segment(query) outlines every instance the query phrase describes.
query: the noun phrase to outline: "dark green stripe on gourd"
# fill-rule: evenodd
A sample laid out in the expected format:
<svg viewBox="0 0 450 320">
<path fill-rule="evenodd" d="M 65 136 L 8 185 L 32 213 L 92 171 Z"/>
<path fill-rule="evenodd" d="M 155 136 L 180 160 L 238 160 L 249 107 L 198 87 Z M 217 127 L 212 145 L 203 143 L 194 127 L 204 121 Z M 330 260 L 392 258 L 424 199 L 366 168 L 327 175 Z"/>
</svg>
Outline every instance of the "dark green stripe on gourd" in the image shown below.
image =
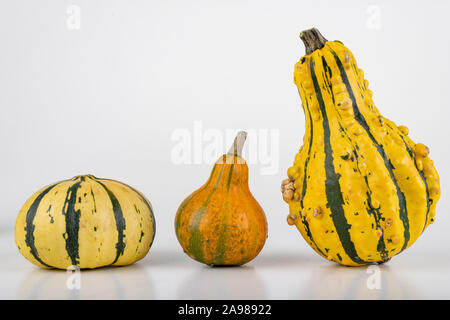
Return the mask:
<svg viewBox="0 0 450 320">
<path fill-rule="evenodd" d="M 379 153 L 383 160 L 391 178 L 391 179 L 395 186 L 399 204 L 399 215 L 404 227 L 404 243 L 401 250 L 404 250 L 407 246 L 410 237 L 409 230 L 409 224 L 406 205 L 406 200 L 404 195 L 400 188 L 393 172 L 393 167 L 382 146 L 378 142 L 372 134 L 369 127 L 360 111 L 358 106 L 350 83 L 344 67 L 337 54 L 332 50 L 331 51 L 334 57 L 342 78 L 343 82 L 345 85 L 351 101 L 355 118 L 358 122 L 363 128 L 366 132 L 376 147 Z"/>
<path fill-rule="evenodd" d="M 26 225 L 25 229 L 26 233 L 25 240 L 26 245 L 30 248 L 30 252 L 37 261 L 43 265 L 47 267 L 52 268 L 52 267 L 43 261 L 39 256 L 37 249 L 35 245 L 35 240 L 34 235 L 35 227 L 33 222 L 37 211 L 39 207 L 40 203 L 46 194 L 58 184 L 58 182 L 48 187 L 37 196 L 28 210 L 26 216 Z"/>
<path fill-rule="evenodd" d="M 303 200 L 305 196 L 307 188 L 307 170 L 310 159 L 312 146 L 313 142 L 313 124 L 311 115 L 311 111 L 309 109 L 309 105 L 306 99 L 305 104 L 304 110 L 305 116 L 309 119 L 310 127 L 310 139 L 308 147 L 308 153 L 307 157 L 305 161 L 304 170 L 304 174 L 303 178 L 302 189 L 300 199 L 300 204 L 303 209 L 303 204 Z"/>
<path fill-rule="evenodd" d="M 325 187 L 328 204 L 327 205 L 331 211 L 331 216 L 344 250 L 351 260 L 357 263 L 363 264 L 367 263 L 359 257 L 357 253 L 354 245 L 350 237 L 349 230 L 350 226 L 347 222 L 344 212 L 343 207 L 344 202 L 342 198 L 342 194 L 339 183 L 339 177 L 335 171 L 333 161 L 333 152 L 331 147 L 329 126 L 328 119 L 320 88 L 315 73 L 315 64 L 313 58 L 310 61 L 310 70 L 316 97 L 323 117 L 324 146 L 325 160 L 324 166 L 326 175 Z"/>
<path fill-rule="evenodd" d="M 228 233 L 229 223 L 227 223 L 226 219 L 227 219 L 226 215 L 222 215 L 221 228 L 219 232 L 219 236 L 217 245 L 216 254 L 215 261 L 216 259 L 216 264 L 219 265 L 223 264 L 225 259 L 225 248 L 226 242 L 228 238 Z M 227 184 L 226 189 L 228 193 L 231 185 L 234 164 L 233 162 L 230 166 L 230 171 L 227 180 Z M 229 198 L 227 197 L 223 200 L 229 204 Z"/>
<path fill-rule="evenodd" d="M 426 192 L 427 209 L 425 219 L 424 225 L 422 231 L 422 232 L 426 229 L 428 218 L 429 213 L 431 205 L 431 201 L 430 196 L 428 184 L 426 181 L 425 175 L 422 171 L 418 170 L 418 172 L 425 186 Z M 410 147 L 405 140 L 405 137 L 397 130 L 399 136 L 403 142 L 404 145 L 412 161 L 415 161 L 414 156 L 414 152 Z M 394 131 L 392 127 L 388 124 L 386 125 L 393 131 Z"/>
<path fill-rule="evenodd" d="M 218 178 L 213 189 L 209 194 L 199 209 L 196 213 L 193 219 L 191 226 L 191 237 L 189 241 L 189 250 L 193 257 L 197 260 L 203 260 L 203 249 L 202 245 L 203 241 L 203 237 L 200 228 L 201 221 L 207 209 L 207 207 L 214 193 L 217 189 L 219 183 L 223 172 L 224 166 L 221 166 L 221 169 L 219 173 Z"/>
<path fill-rule="evenodd" d="M 79 245 L 78 241 L 79 227 L 81 212 L 80 210 L 75 210 L 75 206 L 77 198 L 77 191 L 84 179 L 82 176 L 80 180 L 70 186 L 67 191 L 62 213 L 65 217 L 65 221 L 66 231 L 64 235 L 65 240 L 66 244 L 66 250 L 69 257 L 71 261 L 72 265 L 77 266 L 79 263 Z"/>
<path fill-rule="evenodd" d="M 326 257 L 328 256 L 324 253 L 323 252 L 314 239 L 314 238 L 311 232 L 309 224 L 305 216 L 300 219 L 302 219 L 301 221 L 305 229 L 306 233 L 307 236 L 311 243 L 322 256 Z"/>
<path fill-rule="evenodd" d="M 372 203 L 372 191 L 369 184 L 367 175 L 363 175 L 364 181 L 366 186 L 368 190 L 367 194 L 366 209 L 369 215 L 373 217 L 375 221 L 375 225 L 377 229 L 380 229 L 380 221 L 382 218 L 381 210 L 373 208 Z M 322 64 L 325 70 L 330 70 L 325 73 L 325 77 L 327 85 L 332 96 L 332 99 L 335 110 L 341 121 L 343 120 L 338 109 L 337 108 L 335 103 L 334 96 L 331 83 L 331 78 L 332 76 L 331 69 L 328 65 L 324 56 L 322 56 Z M 350 143 L 355 160 L 356 166 L 358 173 L 362 175 L 360 168 L 359 169 L 360 163 L 359 158 L 358 151 L 352 139 L 345 128 L 339 123 L 339 127 L 341 131 Z M 387 259 L 388 255 L 384 239 L 384 234 L 381 234 L 379 241 L 378 240 L 377 250 L 383 260 Z M 352 157 L 349 156 L 346 160 Z"/>
<path fill-rule="evenodd" d="M 150 215 L 152 223 L 153 233 L 152 240 L 151 238 L 151 243 L 152 243 L 155 237 L 156 233 L 156 221 L 154 213 L 151 205 L 147 199 L 142 195 L 140 191 L 137 190 L 131 186 L 127 184 L 123 184 L 125 185 L 135 192 L 146 206 L 148 208 Z"/>
<path fill-rule="evenodd" d="M 118 233 L 118 239 L 116 245 L 116 256 L 114 260 L 111 264 L 116 263 L 119 258 L 124 252 L 126 245 L 124 241 L 124 231 L 126 227 L 125 221 L 121 207 L 119 202 L 115 196 L 103 183 L 98 180 L 94 180 L 102 186 L 107 193 L 111 202 L 113 209 L 116 226 L 116 229 Z"/>
<path fill-rule="evenodd" d="M 310 159 L 314 136 L 313 131 L 313 123 L 309 106 L 308 102 L 306 99 L 304 108 L 305 118 L 309 120 L 310 128 L 310 137 L 308 147 L 308 152 L 307 157 L 305 161 L 303 179 L 301 194 L 299 199 L 301 208 L 305 207 L 303 201 L 306 194 L 307 186 L 307 172 L 308 166 Z M 311 242 L 319 252 L 321 255 L 326 256 L 320 248 L 316 243 L 310 231 L 309 224 L 304 217 L 302 218 L 302 222 L 305 228 L 307 236 Z"/>
</svg>

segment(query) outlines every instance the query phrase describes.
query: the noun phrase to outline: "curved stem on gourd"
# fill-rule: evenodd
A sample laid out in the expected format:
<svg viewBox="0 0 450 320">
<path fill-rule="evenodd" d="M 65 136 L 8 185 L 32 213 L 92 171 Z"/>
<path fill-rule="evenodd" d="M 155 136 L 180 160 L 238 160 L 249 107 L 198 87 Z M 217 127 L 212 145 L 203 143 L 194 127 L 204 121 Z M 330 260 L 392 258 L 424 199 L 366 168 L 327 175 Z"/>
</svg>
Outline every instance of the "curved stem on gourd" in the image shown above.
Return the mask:
<svg viewBox="0 0 450 320">
<path fill-rule="evenodd" d="M 323 48 L 325 44 L 328 41 L 322 35 L 317 28 L 313 28 L 301 32 L 300 35 L 301 40 L 304 42 L 307 56 L 308 55 L 315 51 L 315 50 Z"/>
<path fill-rule="evenodd" d="M 234 140 L 233 144 L 229 150 L 227 154 L 230 155 L 240 157 L 242 156 L 242 152 L 243 148 L 247 135 L 248 134 L 244 131 L 239 131 L 236 136 Z"/>
</svg>

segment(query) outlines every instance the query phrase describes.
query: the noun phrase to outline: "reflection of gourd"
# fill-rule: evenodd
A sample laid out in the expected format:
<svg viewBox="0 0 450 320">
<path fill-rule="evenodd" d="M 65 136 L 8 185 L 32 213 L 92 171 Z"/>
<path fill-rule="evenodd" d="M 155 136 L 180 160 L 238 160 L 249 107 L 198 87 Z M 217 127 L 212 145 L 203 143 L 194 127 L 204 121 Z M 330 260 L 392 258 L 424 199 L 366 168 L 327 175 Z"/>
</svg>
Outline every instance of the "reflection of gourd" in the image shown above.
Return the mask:
<svg viewBox="0 0 450 320">
<path fill-rule="evenodd" d="M 200 188 L 183 201 L 177 212 L 175 222 L 175 228 L 178 240 L 186 253 L 192 258 L 200 262 L 210 265 L 241 265 L 255 258 L 264 245 L 267 235 L 267 225 L 264 212 L 249 190 L 248 183 L 248 168 L 246 162 L 241 156 L 242 149 L 246 136 L 246 132 L 240 132 L 236 138 L 235 142 L 229 152 L 220 157 L 216 162 L 208 181 Z"/>
<path fill-rule="evenodd" d="M 332 300 L 341 299 L 350 300 L 357 300 L 361 299 L 365 300 L 396 299 L 409 299 L 420 298 L 414 290 L 407 282 L 403 282 L 401 277 L 386 264 L 381 266 L 375 265 L 364 268 L 342 268 L 337 265 L 329 265 L 316 267 L 312 272 L 307 282 L 303 284 L 302 295 L 297 299 Z"/>
<path fill-rule="evenodd" d="M 373 104 L 372 95 L 362 70 L 358 69 L 352 53 L 339 41 L 326 41 L 316 28 L 302 32 L 300 36 L 305 43 L 306 55 L 295 65 L 294 80 L 301 97 L 306 119 L 306 130 L 302 147 L 295 158 L 294 164 L 288 171 L 288 178 L 282 182 L 283 198 L 289 205 L 288 223 L 297 227 L 305 239 L 315 251 L 325 258 L 346 265 L 354 266 L 377 262 L 385 262 L 411 245 L 434 219 L 436 203 L 440 197 L 439 177 L 428 155 L 429 151 L 422 143 L 416 144 L 408 137 L 408 129 L 403 126 L 398 127 L 391 121 L 383 117 Z"/>
<path fill-rule="evenodd" d="M 177 295 L 176 299 L 186 300 L 187 299 L 193 300 L 202 299 L 214 300 L 218 299 L 223 300 L 231 299 L 235 300 L 256 299 L 267 299 L 267 294 L 262 280 L 255 268 L 248 266 L 244 266 L 238 269 L 236 268 L 221 268 L 217 270 L 209 268 L 202 268 L 198 270 L 190 275 L 185 276 L 178 289 Z"/>
<path fill-rule="evenodd" d="M 106 300 L 113 299 L 117 300 L 130 299 L 155 299 L 152 280 L 146 267 L 139 263 L 123 268 L 110 268 L 108 267 L 96 270 L 85 270 L 76 272 L 72 272 L 56 270 L 52 272 L 43 269 L 37 268 L 30 269 L 29 272 L 23 280 L 17 292 L 16 299 L 35 300 L 42 300 L 65 299 L 69 300 L 78 299 L 99 299 Z"/>
<path fill-rule="evenodd" d="M 65 269 L 70 266 L 77 266 L 81 268 L 95 268 L 108 265 L 118 266 L 131 264 L 143 258 L 147 253 L 153 241 L 155 233 L 155 220 L 150 202 L 139 192 L 129 186 L 117 181 L 97 178 L 91 175 L 86 175 L 59 182 L 42 189 L 29 198 L 20 211 L 16 220 L 15 237 L 16 243 L 22 255 L 33 263 L 41 267 Z"/>
</svg>

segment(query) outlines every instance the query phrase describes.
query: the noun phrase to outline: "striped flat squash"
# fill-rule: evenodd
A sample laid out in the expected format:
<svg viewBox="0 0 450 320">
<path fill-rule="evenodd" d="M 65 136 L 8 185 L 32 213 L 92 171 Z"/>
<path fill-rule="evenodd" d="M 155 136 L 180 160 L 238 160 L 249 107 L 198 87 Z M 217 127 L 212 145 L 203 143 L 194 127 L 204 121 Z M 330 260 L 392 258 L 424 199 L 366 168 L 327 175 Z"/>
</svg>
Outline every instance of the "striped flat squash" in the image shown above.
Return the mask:
<svg viewBox="0 0 450 320">
<path fill-rule="evenodd" d="M 142 193 L 125 184 L 114 180 L 97 178 L 91 175 L 84 175 L 52 184 L 43 188 L 28 199 L 20 211 L 16 220 L 15 231 L 15 242 L 21 254 L 34 264 L 44 268 L 53 268 L 64 269 L 75 266 L 81 269 L 86 268 L 90 269 L 105 266 L 121 266 L 131 264 L 143 258 L 149 250 L 155 235 L 155 220 L 151 204 Z"/>
<path fill-rule="evenodd" d="M 353 54 L 339 41 L 328 41 L 314 28 L 301 33 L 300 37 L 305 44 L 306 53 L 294 67 L 294 81 L 301 97 L 306 123 L 303 144 L 295 158 L 293 166 L 288 169 L 288 178 L 282 182 L 281 190 L 284 199 L 289 205 L 288 223 L 297 227 L 303 237 L 318 254 L 327 259 L 348 266 L 355 266 L 385 262 L 412 245 L 427 227 L 434 221 L 436 204 L 440 196 L 440 185 L 438 173 L 428 155 L 430 150 L 421 143 L 414 143 L 408 135 L 408 128 L 397 125 L 381 115 L 372 100 L 372 93 L 362 70 L 358 68 Z"/>
<path fill-rule="evenodd" d="M 267 224 L 264 212 L 249 190 L 248 181 L 248 167 L 245 161 L 241 156 L 243 145 L 246 138 L 246 133 L 241 131 L 237 136 L 229 152 L 220 157 L 215 163 L 208 181 L 200 188 L 195 191 L 182 202 L 177 212 L 175 220 L 175 229 L 177 237 L 185 253 L 190 257 L 195 260 L 208 265 L 242 265 L 255 258 L 264 246 L 267 235 Z"/>
</svg>

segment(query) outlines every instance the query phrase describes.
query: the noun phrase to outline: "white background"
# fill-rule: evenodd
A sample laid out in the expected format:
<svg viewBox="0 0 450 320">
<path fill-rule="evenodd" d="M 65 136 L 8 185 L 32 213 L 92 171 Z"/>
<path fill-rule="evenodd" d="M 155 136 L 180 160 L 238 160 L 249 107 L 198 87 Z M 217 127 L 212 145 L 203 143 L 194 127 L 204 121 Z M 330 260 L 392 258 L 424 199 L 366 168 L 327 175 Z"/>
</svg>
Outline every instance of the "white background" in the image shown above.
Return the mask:
<svg viewBox="0 0 450 320">
<path fill-rule="evenodd" d="M 448 163 L 450 130 L 448 101 L 450 1 L 196 1 L 59 1 L 3 0 L 0 6 L 0 182 L 1 206 L 0 225 L 1 253 L 0 280 L 7 285 L 0 287 L 0 298 L 43 298 L 48 297 L 127 298 L 131 296 L 110 296 L 110 276 L 118 277 L 124 287 L 140 287 L 129 283 L 138 282 L 142 290 L 131 295 L 135 298 L 392 298 L 450 298 L 449 258 L 450 238 L 449 202 L 446 187 L 450 180 Z M 341 40 L 351 49 L 370 84 L 376 105 L 384 116 L 409 128 L 411 139 L 428 145 L 441 179 L 442 196 L 437 206 L 436 221 L 412 247 L 391 261 L 381 272 L 384 277 L 383 293 L 367 290 L 365 282 L 368 276 L 365 268 L 344 268 L 322 259 L 313 252 L 295 229 L 286 224 L 287 206 L 281 198 L 280 185 L 301 144 L 304 130 L 304 118 L 293 76 L 293 66 L 305 52 L 298 37 L 299 31 L 316 26 L 328 40 Z M 142 191 L 153 203 L 157 225 L 156 239 L 147 258 L 136 265 L 115 270 L 107 269 L 86 273 L 86 277 L 104 284 L 84 288 L 76 294 L 57 291 L 66 274 L 37 269 L 20 256 L 12 240 L 16 215 L 25 200 L 41 187 L 56 181 L 87 173 L 123 181 Z M 265 211 L 269 226 L 269 237 L 260 256 L 244 268 L 215 270 L 196 263 L 184 255 L 175 237 L 173 222 L 176 211 L 182 200 L 206 181 L 211 169 L 211 164 L 173 164 L 171 134 L 178 129 L 193 130 L 194 121 L 201 121 L 204 129 L 278 129 L 280 138 L 277 153 L 279 168 L 275 175 L 261 175 L 261 163 L 250 164 L 250 189 Z M 80 29 L 70 30 L 66 10 L 71 4 L 81 8 Z M 147 273 L 152 280 L 147 283 L 129 275 L 128 271 Z M 47 289 L 36 289 L 36 283 L 45 283 L 51 279 Z M 242 278 L 250 282 L 242 292 Z"/>
</svg>

